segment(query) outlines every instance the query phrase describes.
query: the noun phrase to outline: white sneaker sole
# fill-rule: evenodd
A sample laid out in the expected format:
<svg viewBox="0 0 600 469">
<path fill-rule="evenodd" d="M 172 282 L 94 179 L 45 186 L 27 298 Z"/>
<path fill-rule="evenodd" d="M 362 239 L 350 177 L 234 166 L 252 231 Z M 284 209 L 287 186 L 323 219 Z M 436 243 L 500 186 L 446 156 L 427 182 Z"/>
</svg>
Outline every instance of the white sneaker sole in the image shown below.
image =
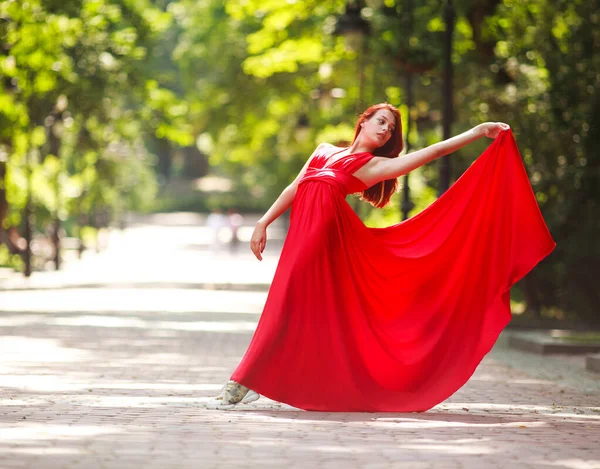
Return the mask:
<svg viewBox="0 0 600 469">
<path fill-rule="evenodd" d="M 261 397 L 260 394 L 250 390 L 242 400 L 237 404 L 231 404 L 224 403 L 222 399 L 211 399 L 205 403 L 205 408 L 212 410 L 226 410 L 234 408 L 236 405 L 241 404 L 248 404 L 257 400 Z"/>
<path fill-rule="evenodd" d="M 225 410 L 234 408 L 236 404 L 224 404 L 222 400 L 215 399 L 209 400 L 211 401 L 206 402 L 204 407 L 207 409 L 212 410 Z"/>
</svg>

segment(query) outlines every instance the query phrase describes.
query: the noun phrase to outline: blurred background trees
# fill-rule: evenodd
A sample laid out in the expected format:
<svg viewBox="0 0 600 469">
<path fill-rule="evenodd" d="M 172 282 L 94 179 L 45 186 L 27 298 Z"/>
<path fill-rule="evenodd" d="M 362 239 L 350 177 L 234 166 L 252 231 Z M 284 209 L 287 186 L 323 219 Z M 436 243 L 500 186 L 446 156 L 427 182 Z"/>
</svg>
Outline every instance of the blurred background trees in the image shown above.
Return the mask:
<svg viewBox="0 0 600 469">
<path fill-rule="evenodd" d="M 600 245 L 596 239 L 600 222 L 599 85 L 600 8 L 597 1 L 439 0 L 292 1 L 268 0 L 0 0 L 0 75 L 3 86 L 0 92 L 0 263 L 31 270 L 27 246 L 41 233 L 59 245 L 62 232 L 85 238 L 85 233 L 132 210 L 209 210 L 214 208 L 262 211 L 295 176 L 318 142 L 336 143 L 351 140 L 355 118 L 367 105 L 385 100 L 400 107 L 406 125 L 406 138 L 413 150 L 442 139 L 445 32 L 451 17 L 453 135 L 487 120 L 508 122 L 513 128 L 540 207 L 558 245 L 557 250 L 521 283 L 519 290 L 530 314 L 600 321 L 598 290 L 592 282 L 599 275 Z M 440 166 L 432 163 L 409 176 L 411 216 L 435 200 L 440 182 Z M 399 222 L 401 194 L 384 211 L 351 202 L 368 225 L 384 225 Z M 482 140 L 452 155 L 451 180 L 456 179 L 488 144 Z M 347 20 L 357 12 L 360 28 L 348 28 Z M 55 249 L 52 266 L 61 261 Z"/>
</svg>

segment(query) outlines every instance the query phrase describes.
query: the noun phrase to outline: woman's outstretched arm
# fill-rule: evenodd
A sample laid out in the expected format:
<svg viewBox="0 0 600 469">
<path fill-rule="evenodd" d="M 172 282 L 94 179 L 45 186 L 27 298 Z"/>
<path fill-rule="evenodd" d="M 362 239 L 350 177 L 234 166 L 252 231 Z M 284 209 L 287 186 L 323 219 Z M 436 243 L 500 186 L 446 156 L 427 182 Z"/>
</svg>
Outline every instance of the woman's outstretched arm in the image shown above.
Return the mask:
<svg viewBox="0 0 600 469">
<path fill-rule="evenodd" d="M 306 172 L 310 162 L 317 152 L 329 144 L 320 144 L 311 155 L 293 182 L 284 189 L 280 195 L 268 210 L 259 220 L 256 224 L 250 243 L 251 250 L 258 259 L 262 260 L 261 254 L 264 250 L 267 240 L 266 231 L 267 227 L 291 206 L 297 191 L 298 184 Z"/>
<path fill-rule="evenodd" d="M 360 178 L 369 186 L 383 180 L 396 178 L 405 174 L 439 157 L 449 154 L 470 143 L 484 136 L 492 138 L 496 138 L 501 132 L 510 128 L 507 124 L 501 123 L 493 123 L 489 122 L 477 126 L 463 133 L 451 138 L 410 153 L 397 158 L 374 158 L 371 165 L 365 165 L 365 174 L 361 174 Z"/>
</svg>

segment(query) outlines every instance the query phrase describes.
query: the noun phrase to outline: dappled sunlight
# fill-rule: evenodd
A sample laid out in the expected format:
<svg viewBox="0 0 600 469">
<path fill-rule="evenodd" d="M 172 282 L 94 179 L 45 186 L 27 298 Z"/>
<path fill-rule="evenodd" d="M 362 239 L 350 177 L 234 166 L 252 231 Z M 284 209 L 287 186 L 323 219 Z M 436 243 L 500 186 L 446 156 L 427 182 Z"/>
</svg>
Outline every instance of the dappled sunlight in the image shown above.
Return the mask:
<svg viewBox="0 0 600 469">
<path fill-rule="evenodd" d="M 103 383 L 101 387 L 104 389 L 135 390 L 154 391 L 172 391 L 185 392 L 220 391 L 222 387 L 222 384 L 206 383 L 186 384 L 176 383 L 164 383 L 142 382 L 128 382 L 116 383 Z"/>
<path fill-rule="evenodd" d="M 493 413 L 502 415 L 507 414 L 514 414 L 521 415 L 525 412 L 535 415 L 551 415 L 560 414 L 560 418 L 568 418 L 585 419 L 600 422 L 600 413 L 598 407 L 590 406 L 584 406 L 570 407 L 553 405 L 549 406 L 544 405 L 510 404 L 501 404 L 489 402 L 449 402 L 447 401 L 433 408 L 435 411 L 440 412 L 452 411 L 456 412 L 467 411 L 471 413 L 480 415 Z M 571 412 L 576 409 L 577 413 Z"/>
<path fill-rule="evenodd" d="M 75 392 L 89 392 L 95 389 L 118 390 L 124 392 L 128 390 L 141 390 L 146 392 L 159 391 L 182 392 L 193 392 L 216 391 L 220 390 L 222 385 L 205 383 L 185 384 L 179 383 L 141 382 L 134 379 L 130 381 L 111 380 L 107 382 L 91 376 L 83 376 L 78 379 L 71 375 L 67 377 L 60 376 L 36 375 L 28 375 L 2 376 L 2 387 L 17 389 L 21 392 L 27 391 L 34 392 L 56 393 Z M 9 404 L 15 405 L 13 401 L 0 399 L 0 403 L 5 401 Z"/>
<path fill-rule="evenodd" d="M 123 313 L 132 312 L 191 313 L 195 312 L 244 313 L 257 314 L 261 312 L 266 298 L 266 292 L 256 292 L 250 291 L 238 292 L 233 296 L 226 291 L 212 290 L 200 290 L 189 288 L 159 288 L 155 289 L 117 288 L 109 290 L 102 288 L 72 288 L 65 291 L 50 289 L 27 291 L 2 291 L 2 312 L 48 312 L 69 313 L 118 311 Z M 6 324 L 4 317 L 1 324 Z"/>
<path fill-rule="evenodd" d="M 480 444 L 475 445 L 459 444 L 452 444 L 428 443 L 424 442 L 423 444 L 399 444 L 399 448 L 416 451 L 425 451 L 430 452 L 434 451 L 438 453 L 453 455 L 473 455 L 492 454 L 499 451 Z"/>
<path fill-rule="evenodd" d="M 554 461 L 545 461 L 539 460 L 538 463 L 565 469 L 596 469 L 600 468 L 600 458 L 591 460 L 577 459 L 561 459 Z"/>
<path fill-rule="evenodd" d="M 532 422 L 528 420 L 521 421 L 501 422 L 499 423 L 495 422 L 493 416 L 475 422 L 473 418 L 468 421 L 456 421 L 449 419 L 445 420 L 425 419 L 421 420 L 417 419 L 390 419 L 386 421 L 386 419 L 378 419 L 376 426 L 395 428 L 400 427 L 404 429 L 422 429 L 468 427 L 486 427 L 490 428 L 497 427 L 520 427 L 524 426 L 531 427 L 545 427 L 547 424 L 543 422 Z"/>
<path fill-rule="evenodd" d="M 569 460 L 556 448 L 529 449 L 559 432 L 564 444 L 574 446 L 600 432 L 600 412 L 584 398 L 574 401 L 568 393 L 562 394 L 543 380 L 510 371 L 487 357 L 466 386 L 448 400 L 425 413 L 333 413 L 305 412 L 265 398 L 224 411 L 208 410 L 205 406 L 219 393 L 249 343 L 258 318 L 253 305 L 264 293 L 215 291 L 198 294 L 193 289 L 87 288 L 61 291 L 39 290 L 0 293 L 3 303 L 14 309 L 0 316 L 0 351 L 4 359 L 0 365 L 0 458 L 48 461 L 48 467 L 68 467 L 67 461 L 90 461 L 98 455 L 113 452 L 124 459 L 179 453 L 185 442 L 191 441 L 198 454 L 211 454 L 217 442 L 226 441 L 227 451 L 243 460 L 243 454 L 293 453 L 298 458 L 344 461 L 359 457 L 364 461 L 428 461 L 472 463 L 486 460 L 495 461 L 527 448 L 524 465 L 549 460 L 565 462 L 551 467 L 567 469 L 588 469 L 590 460 Z M 34 311 L 17 310 L 20 300 Z M 541 400 L 539 390 L 554 396 Z M 123 301 L 126 307 L 110 312 Z M 162 307 L 172 302 L 170 311 Z"/>
<path fill-rule="evenodd" d="M 21 375 L 7 376 L 2 379 L 2 383 L 3 387 L 18 389 L 21 393 L 25 391 L 50 393 L 59 392 L 82 391 L 90 387 L 89 376 L 87 380 L 83 378 L 76 382 L 72 382 L 72 377 L 49 375 L 30 375 Z"/>
<path fill-rule="evenodd" d="M 366 448 L 361 448 L 338 445 L 337 446 L 331 445 L 316 445 L 311 448 L 318 452 L 329 453 L 336 453 L 341 454 L 345 453 L 356 454 L 367 453 L 371 451 Z"/>
<path fill-rule="evenodd" d="M 48 447 L 44 446 L 38 447 L 0 447 L 0 454 L 11 454 L 16 455 L 20 454 L 27 455 L 42 455 L 46 456 L 57 455 L 79 455 L 88 453 L 87 450 L 74 448 L 54 447 Z"/>
<path fill-rule="evenodd" d="M 173 338 L 178 336 L 180 332 L 173 330 L 149 330 L 145 332 L 148 337 L 157 338 Z"/>
<path fill-rule="evenodd" d="M 461 439 L 443 443 L 442 440 L 414 438 L 409 438 L 410 443 L 394 442 L 395 451 L 406 450 L 429 453 L 434 453 L 452 455 L 476 455 L 493 454 L 499 451 L 490 447 L 487 443 L 490 439 L 483 439 L 479 440 L 471 439 Z M 310 446 L 312 451 L 327 453 L 359 453 L 363 454 L 376 452 L 376 449 L 365 446 L 354 446 L 341 443 L 337 444 L 332 442 L 326 445 L 320 444 L 314 444 Z M 281 439 L 253 436 L 252 435 L 245 441 L 240 441 L 235 443 L 245 446 L 262 447 L 271 447 L 284 445 L 289 446 L 294 445 L 293 441 L 282 441 Z"/>
<path fill-rule="evenodd" d="M 78 326 L 101 327 L 126 328 L 139 328 L 147 330 L 156 329 L 161 329 L 187 331 L 208 331 L 231 332 L 242 332 L 253 331 L 256 327 L 256 323 L 249 321 L 165 321 L 147 320 L 138 318 L 107 316 L 79 316 L 71 318 L 58 318 L 50 323 L 61 326 Z"/>
<path fill-rule="evenodd" d="M 143 334 L 134 333 L 134 339 L 123 337 L 123 330 L 132 328 L 127 318 L 105 316 L 77 316 L 73 318 L 78 325 L 76 330 L 70 321 L 62 321 L 54 315 L 34 315 L 40 323 L 46 323 L 44 328 L 34 334 L 58 332 L 61 339 L 52 339 L 20 336 L 0 336 L 0 353 L 4 360 L 0 367 L 0 404 L 11 407 L 47 404 L 57 402 L 67 402 L 73 405 L 143 407 L 150 407 L 185 402 L 189 405 L 193 404 L 192 396 L 217 394 L 223 385 L 219 382 L 208 382 L 201 377 L 220 373 L 224 380 L 228 369 L 222 365 L 203 363 L 195 356 L 194 347 L 178 350 L 169 349 L 168 345 L 185 333 L 203 331 L 202 324 L 214 325 L 211 321 L 163 322 L 139 320 L 147 326 L 136 324 Z M 79 329 L 88 323 L 99 331 L 106 329 L 99 326 L 105 318 L 110 327 L 119 331 L 118 336 L 94 334 L 85 337 Z M 188 326 L 179 328 L 178 334 L 155 338 L 147 332 L 177 325 Z M 145 368 L 153 369 L 156 377 L 152 380 L 139 376 L 140 370 Z M 228 329 L 217 323 L 222 333 L 244 328 L 243 320 L 241 324 L 233 323 Z M 24 326 L 30 334 L 36 329 L 32 323 Z M 53 396 L 48 399 L 39 399 L 36 395 Z M 130 400 L 121 396 L 128 393 L 132 395 Z M 185 375 L 197 377 L 191 381 Z M 181 399 L 174 394 L 187 396 Z"/>
<path fill-rule="evenodd" d="M 45 363 L 64 362 L 81 362 L 91 359 L 91 353 L 85 350 L 69 348 L 62 346 L 59 340 L 53 339 L 44 339 L 15 336 L 0 336 L 0 354 L 3 358 L 2 362 L 7 363 L 9 360 L 13 362 L 33 362 L 41 360 Z M 3 377 L 3 383 L 7 379 L 11 377 Z"/>
<path fill-rule="evenodd" d="M 25 442 L 39 440 L 51 440 L 59 437 L 63 442 L 73 439 L 77 439 L 91 437 L 96 437 L 104 435 L 125 433 L 122 427 L 110 425 L 95 426 L 89 425 L 64 425 L 33 423 L 21 423 L 19 427 L 9 426 L 0 426 L 0 442 L 15 444 L 19 442 Z"/>
<path fill-rule="evenodd" d="M 206 410 L 206 405 L 221 389 L 250 339 L 250 322 L 240 315 L 227 322 L 226 315 L 192 314 L 173 317 L 158 313 L 92 314 L 45 313 L 3 316 L 2 329 L 13 334 L 0 339 L 1 349 L 8 358 L 1 364 L 0 413 L 0 457 L 21 458 L 43 458 L 56 463 L 91 457 L 111 451 L 124 458 L 179 452 L 182 444 L 189 440 L 200 454 L 210 454 L 217 441 L 226 441 L 230 454 L 286 452 L 301 458 L 339 459 L 357 457 L 372 461 L 384 455 L 394 461 L 454 461 L 469 462 L 515 454 L 516 448 L 524 448 L 560 431 L 566 444 L 575 444 L 583 433 L 596 434 L 600 425 L 600 415 L 590 406 L 567 407 L 497 403 L 498 399 L 488 399 L 489 392 L 498 397 L 500 386 L 515 399 L 542 385 L 517 375 L 507 375 L 495 381 L 487 380 L 499 366 L 492 361 L 485 362 L 477 376 L 484 378 L 468 384 L 458 395 L 425 413 L 382 414 L 305 412 L 264 398 L 226 411 Z M 543 458 L 568 461 L 554 467 L 568 469 L 588 468 L 572 464 L 584 462 L 567 460 L 556 450 L 544 448 L 552 456 L 543 456 L 542 449 L 529 451 L 523 461 L 527 465 Z M 226 330 L 207 330 L 206 325 L 221 325 L 232 323 L 241 333 L 233 335 Z M 365 445 L 365 435 L 369 435 L 370 443 Z M 145 442 L 152 441 L 152 450 Z"/>
<path fill-rule="evenodd" d="M 269 230 L 270 239 L 262 262 L 258 262 L 249 249 L 248 242 L 252 228 L 244 227 L 239 231 L 240 243 L 236 252 L 232 254 L 230 246 L 226 243 L 216 246 L 212 244 L 212 230 L 202 226 L 134 226 L 124 230 L 108 229 L 107 249 L 99 253 L 86 252 L 79 261 L 65 263 L 59 272 L 35 272 L 28 280 L 15 275 L 2 283 L 5 288 L 2 310 L 18 311 L 14 298 L 18 298 L 28 311 L 39 311 L 40 304 L 36 299 L 48 297 L 50 290 L 59 290 L 65 286 L 72 290 L 79 290 L 78 295 L 73 297 L 80 311 L 97 311 L 101 304 L 104 310 L 118 311 L 116 299 L 127 299 L 119 290 L 136 289 L 138 310 L 155 309 L 147 297 L 157 298 L 162 295 L 168 299 L 172 291 L 189 290 L 192 297 L 196 298 L 196 304 L 201 304 L 204 297 L 211 297 L 212 290 L 221 288 L 225 285 L 236 286 L 240 289 L 257 293 L 263 299 L 256 304 L 251 300 L 246 303 L 258 308 L 264 301 L 267 288 L 273 278 L 285 232 L 277 221 Z M 64 307 L 53 302 L 46 302 L 46 307 L 52 307 L 54 311 L 72 311 L 68 304 Z M 95 294 L 89 290 L 111 290 L 111 295 Z M 91 301 L 87 306 L 80 293 L 88 296 Z M 221 298 L 227 298 L 227 292 L 222 292 Z M 162 310 L 164 303 L 169 304 L 167 300 L 160 302 Z M 178 297 L 171 297 L 176 303 Z M 195 220 L 196 225 L 203 220 Z"/>
<path fill-rule="evenodd" d="M 143 317 L 96 315 L 79 315 L 68 317 L 53 317 L 25 316 L 8 316 L 0 319 L 0 327 L 8 327 L 23 326 L 38 323 L 43 319 L 46 324 L 58 326 L 91 327 L 120 328 L 137 328 L 149 331 L 160 330 L 155 336 L 172 337 L 173 333 L 168 331 L 197 331 L 242 332 L 254 331 L 256 327 L 256 321 L 192 321 L 188 320 L 174 321 L 164 321 Z"/>
<path fill-rule="evenodd" d="M 107 395 L 103 391 L 101 395 L 94 393 L 94 388 L 89 395 L 79 395 L 75 397 L 76 405 L 88 407 L 128 409 L 143 408 L 145 409 L 157 407 L 162 407 L 175 404 L 190 408 L 198 402 L 198 398 L 194 396 L 184 397 L 173 396 L 170 394 L 163 394 L 162 396 L 130 395 Z M 98 386 L 97 390 L 102 391 L 102 386 Z"/>
</svg>

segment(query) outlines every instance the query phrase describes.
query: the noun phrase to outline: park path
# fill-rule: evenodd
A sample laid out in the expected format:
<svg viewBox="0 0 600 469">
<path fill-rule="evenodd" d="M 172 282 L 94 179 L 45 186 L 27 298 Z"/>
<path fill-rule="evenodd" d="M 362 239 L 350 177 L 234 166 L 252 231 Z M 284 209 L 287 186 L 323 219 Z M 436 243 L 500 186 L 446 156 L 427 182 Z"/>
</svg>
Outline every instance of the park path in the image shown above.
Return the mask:
<svg viewBox="0 0 600 469">
<path fill-rule="evenodd" d="M 125 232 L 110 232 L 108 247 L 99 254 L 87 253 L 82 260 L 69 262 L 61 273 L 37 273 L 28 281 L 10 274 L 0 280 L 0 468 L 64 469 L 119 468 L 432 468 L 544 468 L 587 469 L 600 468 L 600 376 L 584 371 L 581 359 L 574 357 L 543 358 L 506 348 L 506 332 L 466 385 L 453 396 L 427 413 L 308 413 L 265 399 L 226 411 L 206 410 L 203 404 L 220 389 L 248 345 L 276 265 L 283 230 L 276 228 L 262 264 L 244 250 L 236 253 L 209 245 L 210 236 L 199 218 L 186 214 L 135 221 Z M 243 239 L 249 237 L 250 227 L 240 233 Z"/>
</svg>

